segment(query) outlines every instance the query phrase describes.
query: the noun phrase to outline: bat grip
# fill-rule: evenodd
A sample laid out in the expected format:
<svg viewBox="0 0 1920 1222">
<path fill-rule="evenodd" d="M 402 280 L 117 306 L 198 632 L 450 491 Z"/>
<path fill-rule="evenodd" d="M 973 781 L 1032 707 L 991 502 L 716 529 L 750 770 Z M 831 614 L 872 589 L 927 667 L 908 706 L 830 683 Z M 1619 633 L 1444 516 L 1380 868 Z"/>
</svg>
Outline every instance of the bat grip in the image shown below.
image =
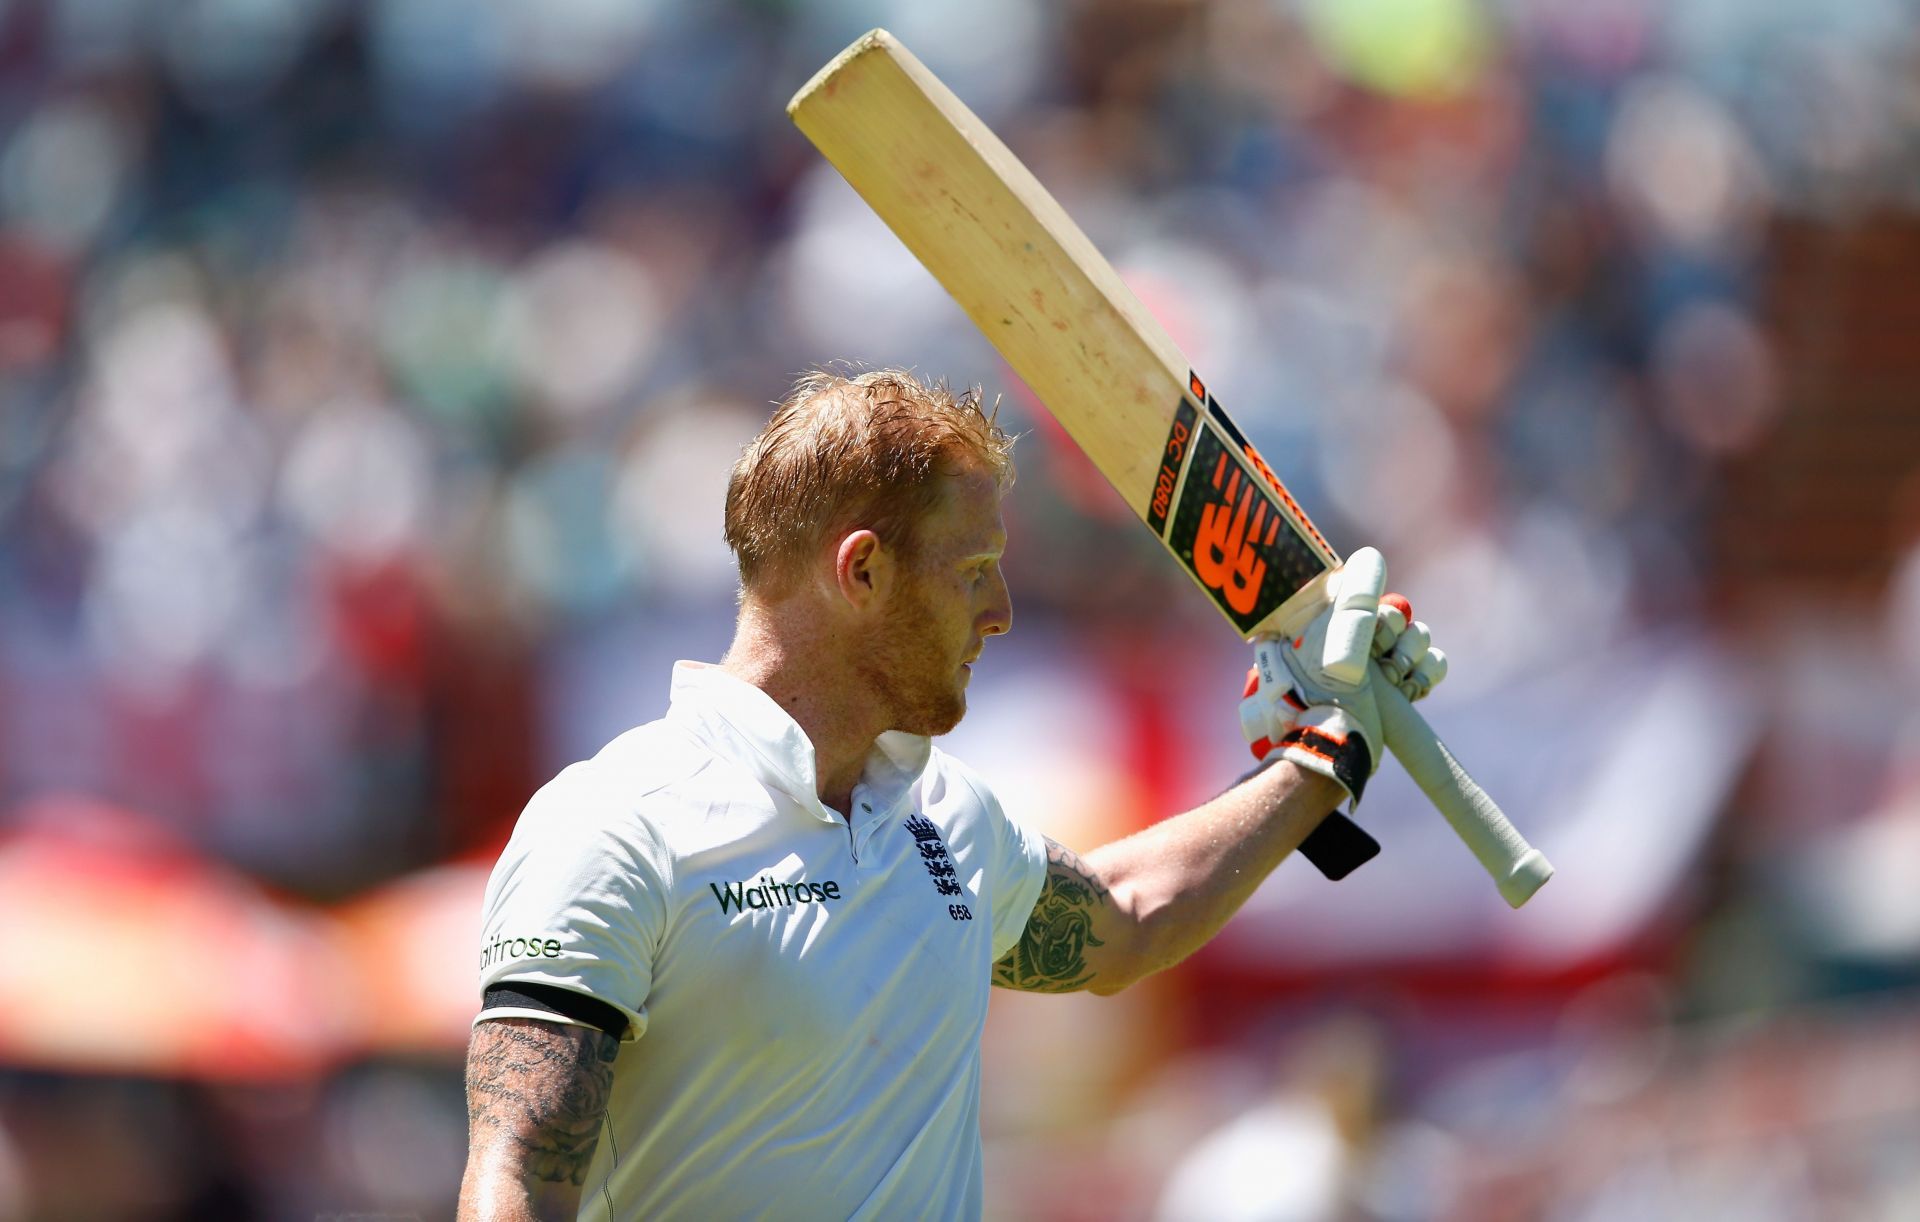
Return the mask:
<svg viewBox="0 0 1920 1222">
<path fill-rule="evenodd" d="M 1518 909 L 1553 875 L 1553 868 L 1542 854 L 1528 845 L 1490 796 L 1472 779 L 1415 708 L 1384 674 L 1378 674 L 1374 689 L 1388 747 L 1496 883 L 1508 905 Z"/>
</svg>

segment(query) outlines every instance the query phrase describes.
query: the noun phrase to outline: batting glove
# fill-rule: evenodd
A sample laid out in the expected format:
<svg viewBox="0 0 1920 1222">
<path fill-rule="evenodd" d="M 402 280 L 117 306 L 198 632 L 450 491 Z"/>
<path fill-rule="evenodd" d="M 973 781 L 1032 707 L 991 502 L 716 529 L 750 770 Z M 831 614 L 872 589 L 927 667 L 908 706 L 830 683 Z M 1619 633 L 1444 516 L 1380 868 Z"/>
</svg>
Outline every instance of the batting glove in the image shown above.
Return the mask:
<svg viewBox="0 0 1920 1222">
<path fill-rule="evenodd" d="M 1376 614 L 1368 677 L 1357 683 L 1344 682 L 1328 673 L 1321 660 L 1330 612 L 1322 614 L 1294 641 L 1263 639 L 1255 642 L 1255 667 L 1250 670 L 1240 712 L 1243 733 L 1257 758 L 1265 759 L 1272 751 L 1343 786 L 1356 806 L 1367 783 L 1382 759 L 1384 743 L 1372 682 L 1390 682 L 1412 700 L 1422 699 L 1446 675 L 1445 653 L 1432 647 L 1428 626 L 1412 620 L 1410 604 L 1400 595 L 1383 595 Z"/>
</svg>

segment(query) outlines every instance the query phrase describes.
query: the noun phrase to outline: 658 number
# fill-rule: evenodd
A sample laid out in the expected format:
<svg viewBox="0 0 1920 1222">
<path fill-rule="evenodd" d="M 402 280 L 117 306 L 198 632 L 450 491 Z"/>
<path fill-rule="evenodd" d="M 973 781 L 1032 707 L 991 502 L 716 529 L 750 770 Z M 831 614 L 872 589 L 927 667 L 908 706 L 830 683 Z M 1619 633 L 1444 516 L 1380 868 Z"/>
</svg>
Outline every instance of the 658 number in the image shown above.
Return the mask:
<svg viewBox="0 0 1920 1222">
<path fill-rule="evenodd" d="M 953 904 L 948 906 L 950 918 L 956 921 L 969 921 L 973 919 L 972 913 L 967 905 L 961 904 Z"/>
</svg>

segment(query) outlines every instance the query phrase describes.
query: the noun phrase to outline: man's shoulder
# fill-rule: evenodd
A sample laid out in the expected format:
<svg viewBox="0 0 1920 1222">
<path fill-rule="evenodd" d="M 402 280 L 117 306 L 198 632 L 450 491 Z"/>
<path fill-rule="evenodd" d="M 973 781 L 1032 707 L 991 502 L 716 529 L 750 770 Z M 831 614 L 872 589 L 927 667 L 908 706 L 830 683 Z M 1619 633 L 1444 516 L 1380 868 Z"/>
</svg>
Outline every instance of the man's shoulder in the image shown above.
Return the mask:
<svg viewBox="0 0 1920 1222">
<path fill-rule="evenodd" d="M 932 741 L 929 746 L 926 768 L 926 775 L 931 778 L 963 778 L 976 783 L 980 778 L 978 771 L 936 741 Z"/>
<path fill-rule="evenodd" d="M 569 765 L 538 790 L 528 805 L 524 819 L 583 821 L 605 828 L 623 816 L 640 820 L 648 806 L 670 801 L 676 792 L 694 782 L 713 763 L 713 752 L 684 728 L 664 719 L 637 726 L 611 741 L 591 758 Z"/>
<path fill-rule="evenodd" d="M 930 803 L 942 803 L 973 817 L 1001 814 L 1001 806 L 995 794 L 980 772 L 935 744 L 930 752 L 922 781 L 924 798 Z"/>
<path fill-rule="evenodd" d="M 663 718 L 629 729 L 605 745 L 594 757 L 575 766 L 598 783 L 613 786 L 631 798 L 671 789 L 699 775 L 717 760 L 714 750 L 688 727 L 670 718 Z"/>
</svg>

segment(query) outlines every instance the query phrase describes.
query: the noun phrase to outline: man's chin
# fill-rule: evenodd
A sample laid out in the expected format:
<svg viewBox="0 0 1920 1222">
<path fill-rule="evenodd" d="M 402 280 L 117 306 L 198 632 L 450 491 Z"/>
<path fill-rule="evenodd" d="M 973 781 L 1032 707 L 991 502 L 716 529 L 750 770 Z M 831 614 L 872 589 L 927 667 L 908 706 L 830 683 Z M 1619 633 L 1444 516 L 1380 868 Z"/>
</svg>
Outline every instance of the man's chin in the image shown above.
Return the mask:
<svg viewBox="0 0 1920 1222">
<path fill-rule="evenodd" d="M 967 706 L 963 694 L 954 703 L 948 715 L 943 718 L 938 729 L 934 730 L 930 736 L 937 736 L 950 732 L 958 726 L 965 716 Z"/>
<path fill-rule="evenodd" d="M 957 690 L 951 700 L 919 711 L 917 715 L 910 719 L 911 723 L 895 727 L 907 732 L 927 737 L 937 737 L 953 730 L 962 720 L 966 711 L 966 698 L 963 690 Z"/>
</svg>

